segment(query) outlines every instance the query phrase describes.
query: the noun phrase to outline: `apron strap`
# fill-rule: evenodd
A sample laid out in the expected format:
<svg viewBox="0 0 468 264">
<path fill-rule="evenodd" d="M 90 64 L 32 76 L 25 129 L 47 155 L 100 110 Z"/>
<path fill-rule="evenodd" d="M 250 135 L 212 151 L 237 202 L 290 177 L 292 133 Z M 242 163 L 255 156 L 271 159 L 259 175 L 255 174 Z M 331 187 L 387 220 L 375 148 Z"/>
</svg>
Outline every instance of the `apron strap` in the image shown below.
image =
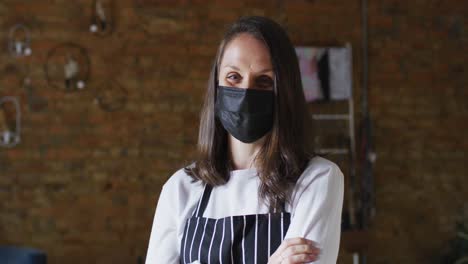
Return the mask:
<svg viewBox="0 0 468 264">
<path fill-rule="evenodd" d="M 281 204 L 282 212 L 285 213 L 286 213 L 285 206 L 285 202 L 284 200 Z"/>
<path fill-rule="evenodd" d="M 283 213 L 287 213 L 285 209 L 285 202 L 283 202 L 285 201 L 281 202 L 281 209 L 280 214 L 282 212 Z M 277 210 L 275 209 L 274 208 L 273 213 L 277 213 Z"/>
<path fill-rule="evenodd" d="M 194 212 L 192 216 L 195 217 L 202 217 L 205 210 L 211 194 L 212 188 L 210 185 L 206 184 L 205 185 L 204 190 L 202 195 L 199 201 L 197 208 Z"/>
<path fill-rule="evenodd" d="M 202 195 L 199 201 L 196 209 L 192 215 L 192 217 L 202 217 L 206 208 L 211 194 L 212 188 L 212 186 L 205 184 L 204 190 Z M 281 205 L 282 211 L 284 213 L 286 213 L 285 204 L 284 200 Z"/>
</svg>

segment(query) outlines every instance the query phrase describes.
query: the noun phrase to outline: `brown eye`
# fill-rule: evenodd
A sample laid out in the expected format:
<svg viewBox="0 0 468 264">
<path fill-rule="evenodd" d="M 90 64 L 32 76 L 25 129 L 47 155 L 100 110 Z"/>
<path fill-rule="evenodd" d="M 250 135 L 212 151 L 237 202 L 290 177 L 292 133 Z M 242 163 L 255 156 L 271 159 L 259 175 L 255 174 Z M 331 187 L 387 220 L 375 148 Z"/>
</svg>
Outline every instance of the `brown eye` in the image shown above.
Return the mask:
<svg viewBox="0 0 468 264">
<path fill-rule="evenodd" d="M 231 81 L 236 82 L 240 80 L 240 76 L 237 74 L 229 74 L 227 77 L 228 80 Z"/>
<path fill-rule="evenodd" d="M 265 75 L 258 78 L 256 83 L 259 88 L 271 88 L 273 85 L 273 81 L 269 76 L 265 76 Z"/>
</svg>

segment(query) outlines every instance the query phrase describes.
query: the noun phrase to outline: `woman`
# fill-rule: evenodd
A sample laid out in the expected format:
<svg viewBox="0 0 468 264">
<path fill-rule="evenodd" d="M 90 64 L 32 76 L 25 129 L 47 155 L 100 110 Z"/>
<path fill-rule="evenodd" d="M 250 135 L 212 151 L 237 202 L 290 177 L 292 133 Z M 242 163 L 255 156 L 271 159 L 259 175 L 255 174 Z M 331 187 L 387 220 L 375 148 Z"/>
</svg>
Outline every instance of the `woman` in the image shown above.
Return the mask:
<svg viewBox="0 0 468 264">
<path fill-rule="evenodd" d="M 254 263 L 263 264 L 310 263 L 336 263 L 339 245 L 343 194 L 343 174 L 334 162 L 308 153 L 305 130 L 307 111 L 302 88 L 298 63 L 293 46 L 284 30 L 272 20 L 261 17 L 244 17 L 235 22 L 226 33 L 213 64 L 201 117 L 199 135 L 199 156 L 193 164 L 176 172 L 164 185 L 157 206 L 146 259 L 146 264 L 173 263 Z"/>
</svg>

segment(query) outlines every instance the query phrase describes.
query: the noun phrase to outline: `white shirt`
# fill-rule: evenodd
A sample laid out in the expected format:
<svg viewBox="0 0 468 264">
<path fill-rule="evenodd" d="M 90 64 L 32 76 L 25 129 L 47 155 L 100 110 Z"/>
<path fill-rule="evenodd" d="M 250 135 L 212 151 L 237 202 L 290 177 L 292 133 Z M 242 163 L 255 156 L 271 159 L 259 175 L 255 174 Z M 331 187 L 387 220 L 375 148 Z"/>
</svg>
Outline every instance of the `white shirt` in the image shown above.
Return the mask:
<svg viewBox="0 0 468 264">
<path fill-rule="evenodd" d="M 293 190 L 291 202 L 285 204 L 286 211 L 291 213 L 291 222 L 285 238 L 303 237 L 317 242 L 322 251 L 319 260 L 312 263 L 321 264 L 329 264 L 336 263 L 339 249 L 341 232 L 341 218 L 344 190 L 344 177 L 340 169 L 334 162 L 318 156 L 310 160 L 307 167 L 298 180 Z M 203 185 L 202 181 L 192 182 L 192 178 L 181 169 L 172 175 L 163 186 L 156 209 L 146 257 L 146 264 L 178 264 L 180 247 L 186 221 L 190 218 L 197 205 L 203 191 Z M 220 218 L 235 215 L 264 214 L 268 213 L 268 208 L 258 197 L 258 188 L 260 181 L 255 168 L 230 171 L 231 178 L 226 184 L 213 188 L 206 208 L 203 217 Z"/>
</svg>

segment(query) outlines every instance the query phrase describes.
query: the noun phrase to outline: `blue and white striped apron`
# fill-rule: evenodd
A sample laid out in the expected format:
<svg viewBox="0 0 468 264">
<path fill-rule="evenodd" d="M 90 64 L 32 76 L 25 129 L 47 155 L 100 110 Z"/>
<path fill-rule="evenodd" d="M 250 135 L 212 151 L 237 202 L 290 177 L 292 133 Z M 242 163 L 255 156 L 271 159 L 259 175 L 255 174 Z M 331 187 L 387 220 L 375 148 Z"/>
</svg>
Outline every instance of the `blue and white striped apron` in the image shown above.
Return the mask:
<svg viewBox="0 0 468 264">
<path fill-rule="evenodd" d="M 213 187 L 206 185 L 196 209 L 191 217 L 187 220 L 181 244 L 180 264 L 196 263 L 207 264 L 266 264 L 270 255 L 272 255 L 282 242 L 290 224 L 291 217 L 290 213 L 284 211 L 284 203 L 282 212 L 278 213 L 243 215 L 230 216 L 216 219 L 202 217 L 208 202 Z"/>
</svg>

